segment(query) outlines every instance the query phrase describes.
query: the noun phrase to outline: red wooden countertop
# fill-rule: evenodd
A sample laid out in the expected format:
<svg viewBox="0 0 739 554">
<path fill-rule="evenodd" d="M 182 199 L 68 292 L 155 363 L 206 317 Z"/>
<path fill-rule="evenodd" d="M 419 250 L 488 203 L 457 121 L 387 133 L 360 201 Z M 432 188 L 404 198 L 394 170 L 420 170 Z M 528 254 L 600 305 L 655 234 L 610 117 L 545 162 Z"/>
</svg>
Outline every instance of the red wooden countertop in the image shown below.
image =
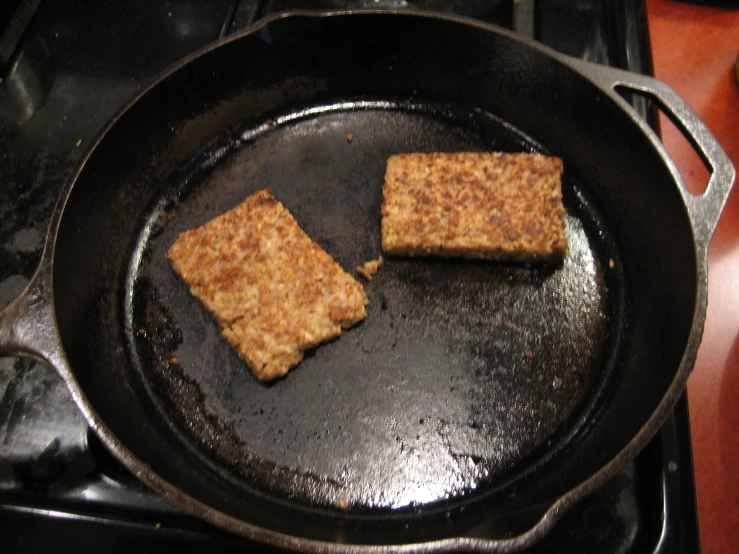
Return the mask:
<svg viewBox="0 0 739 554">
<path fill-rule="evenodd" d="M 688 390 L 702 547 L 704 554 L 739 553 L 739 185 L 735 185 L 709 250 L 709 294 L 706 327 L 695 368 L 689 380 Z M 728 153 L 735 167 L 739 167 L 739 90 L 735 75 L 735 66 L 739 52 L 739 9 L 724 9 L 668 0 L 647 0 L 648 18 L 656 77 L 673 87 L 701 117 Z M 663 141 L 692 188 L 706 183 L 707 172 L 695 154 L 674 128 L 663 126 Z"/>
</svg>

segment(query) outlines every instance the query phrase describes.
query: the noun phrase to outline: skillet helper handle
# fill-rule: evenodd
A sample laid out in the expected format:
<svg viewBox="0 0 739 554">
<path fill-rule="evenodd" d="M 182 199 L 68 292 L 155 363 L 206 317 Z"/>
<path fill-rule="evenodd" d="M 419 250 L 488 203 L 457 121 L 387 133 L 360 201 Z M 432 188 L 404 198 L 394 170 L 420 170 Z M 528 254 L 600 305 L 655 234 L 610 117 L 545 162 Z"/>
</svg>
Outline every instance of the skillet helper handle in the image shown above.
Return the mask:
<svg viewBox="0 0 739 554">
<path fill-rule="evenodd" d="M 61 374 L 61 368 L 65 367 L 60 338 L 55 324 L 51 306 L 51 295 L 48 263 L 43 262 L 23 292 L 0 311 L 0 356 L 19 356 L 30 357 L 50 365 Z"/>
<path fill-rule="evenodd" d="M 670 161 L 670 170 L 679 185 L 696 233 L 699 244 L 707 247 L 715 229 L 735 179 L 735 170 L 729 158 L 715 137 L 695 112 L 672 88 L 655 78 L 605 66 L 573 58 L 566 57 L 564 61 L 599 86 L 622 106 L 628 109 L 634 119 L 652 139 L 656 146 L 665 153 Z M 711 174 L 705 191 L 701 194 L 694 194 L 689 191 L 682 176 L 657 135 L 625 99 L 618 93 L 618 89 L 626 89 L 647 96 L 657 104 L 661 110 L 678 128 L 700 156 Z"/>
</svg>

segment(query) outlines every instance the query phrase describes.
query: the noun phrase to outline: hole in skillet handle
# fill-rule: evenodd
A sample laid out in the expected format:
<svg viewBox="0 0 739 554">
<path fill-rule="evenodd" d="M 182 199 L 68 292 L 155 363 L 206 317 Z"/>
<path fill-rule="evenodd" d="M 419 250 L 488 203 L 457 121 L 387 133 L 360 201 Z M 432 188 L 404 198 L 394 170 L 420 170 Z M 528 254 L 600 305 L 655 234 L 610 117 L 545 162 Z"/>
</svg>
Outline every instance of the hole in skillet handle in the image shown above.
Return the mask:
<svg viewBox="0 0 739 554">
<path fill-rule="evenodd" d="M 684 100 L 667 85 L 652 77 L 605 66 L 559 54 L 561 60 L 597 85 L 600 89 L 633 113 L 635 122 L 649 135 L 648 125 L 636 109 L 624 99 L 623 91 L 627 89 L 631 98 L 643 103 L 645 96 L 674 123 L 689 142 L 710 172 L 710 177 L 703 193 L 697 195 L 688 186 L 672 158 L 666 160 L 680 190 L 695 232 L 696 245 L 700 251 L 706 251 L 734 182 L 736 173 L 731 161 L 711 132 Z M 666 150 L 661 143 L 660 147 L 666 155 Z M 655 133 L 652 140 L 659 141 Z"/>
<path fill-rule="evenodd" d="M 657 97 L 647 93 L 631 89 L 621 85 L 617 85 L 614 90 L 625 100 L 630 103 L 639 114 L 645 119 L 658 135 L 667 151 L 670 155 L 686 183 L 687 188 L 693 195 L 700 195 L 706 192 L 707 187 L 713 168 L 710 163 L 702 154 L 701 148 L 693 138 L 682 125 Z"/>
</svg>

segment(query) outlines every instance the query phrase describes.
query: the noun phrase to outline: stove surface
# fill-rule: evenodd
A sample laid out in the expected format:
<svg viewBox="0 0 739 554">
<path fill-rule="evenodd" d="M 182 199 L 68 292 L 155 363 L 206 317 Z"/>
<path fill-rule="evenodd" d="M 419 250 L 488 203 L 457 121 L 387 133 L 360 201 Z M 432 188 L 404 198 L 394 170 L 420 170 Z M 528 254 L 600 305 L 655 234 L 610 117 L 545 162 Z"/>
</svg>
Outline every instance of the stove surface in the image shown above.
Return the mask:
<svg viewBox="0 0 739 554">
<path fill-rule="evenodd" d="M 651 70 L 649 46 L 643 3 L 637 0 L 520 2 L 516 1 L 364 1 L 313 0 L 309 3 L 285 0 L 248 1 L 226 0 L 151 3 L 143 0 L 114 2 L 84 0 L 70 4 L 38 1 L 17 2 L 16 17 L 0 22 L 0 128 L 0 307 L 10 302 L 28 282 L 38 262 L 48 221 L 60 190 L 87 145 L 116 110 L 172 62 L 222 36 L 239 31 L 266 14 L 295 7 L 334 8 L 359 6 L 382 7 L 408 6 L 450 12 L 486 20 L 530 35 L 563 53 L 643 73 Z M 127 551 L 153 552 L 177 548 L 182 553 L 217 547 L 222 553 L 267 548 L 223 532 L 187 514 L 142 485 L 107 453 L 82 418 L 61 380 L 49 368 L 28 359 L 0 358 L 0 527 L 7 552 L 34 552 L 63 545 L 78 552 Z M 687 405 L 684 398 L 648 447 L 611 482 L 575 507 L 532 552 L 656 552 L 694 553 L 700 551 L 697 524 Z"/>
</svg>

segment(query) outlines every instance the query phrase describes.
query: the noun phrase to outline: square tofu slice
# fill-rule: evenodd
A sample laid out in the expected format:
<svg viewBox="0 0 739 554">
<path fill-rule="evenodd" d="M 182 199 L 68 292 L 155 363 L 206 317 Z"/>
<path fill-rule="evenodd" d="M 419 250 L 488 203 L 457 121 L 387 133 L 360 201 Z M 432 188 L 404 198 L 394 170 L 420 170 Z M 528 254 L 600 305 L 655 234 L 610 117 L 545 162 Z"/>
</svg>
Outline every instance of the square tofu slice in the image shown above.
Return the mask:
<svg viewBox="0 0 739 554">
<path fill-rule="evenodd" d="M 347 328 L 366 318 L 365 306 L 369 303 L 362 285 L 346 272 L 317 244 L 308 237 L 285 207 L 275 199 L 268 188 L 253 194 L 236 207 L 196 229 L 182 233 L 169 250 L 167 256 L 175 270 L 188 285 L 192 294 L 199 299 L 216 318 L 222 328 L 222 333 L 261 381 L 267 381 L 284 375 L 302 360 L 304 351 L 339 336 L 342 327 Z"/>
<path fill-rule="evenodd" d="M 384 202 L 382 209 L 382 245 L 385 252 L 396 255 L 421 256 L 431 255 L 524 262 L 559 262 L 567 253 L 561 185 L 563 161 L 559 158 L 527 153 L 463 153 L 410 153 L 393 156 L 388 160 L 383 188 Z"/>
</svg>

